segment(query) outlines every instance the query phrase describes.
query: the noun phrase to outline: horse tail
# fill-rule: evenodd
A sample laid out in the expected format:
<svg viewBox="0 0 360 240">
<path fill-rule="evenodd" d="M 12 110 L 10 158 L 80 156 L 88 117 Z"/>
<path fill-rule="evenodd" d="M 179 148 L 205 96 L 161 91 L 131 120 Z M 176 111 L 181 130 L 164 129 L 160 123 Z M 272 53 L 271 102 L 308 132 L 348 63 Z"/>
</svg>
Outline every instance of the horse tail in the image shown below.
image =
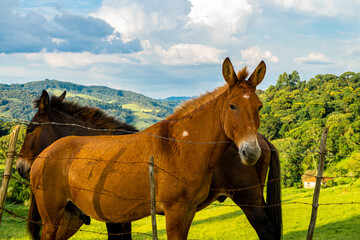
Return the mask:
<svg viewBox="0 0 360 240">
<path fill-rule="evenodd" d="M 267 187 L 267 197 L 266 201 L 268 206 L 270 206 L 268 209 L 268 214 L 274 225 L 275 226 L 277 235 L 275 239 L 280 239 L 282 234 L 282 218 L 281 197 L 281 193 L 280 170 L 280 161 L 277 149 L 275 147 L 269 140 L 265 138 L 266 141 L 269 146 L 271 151 L 271 155 L 269 169 Z"/>
<path fill-rule="evenodd" d="M 31 236 L 33 240 L 40 240 L 40 235 L 41 223 L 40 225 L 41 218 L 36 204 L 36 200 L 33 193 L 31 195 L 30 205 L 28 215 L 27 229 Z"/>
</svg>

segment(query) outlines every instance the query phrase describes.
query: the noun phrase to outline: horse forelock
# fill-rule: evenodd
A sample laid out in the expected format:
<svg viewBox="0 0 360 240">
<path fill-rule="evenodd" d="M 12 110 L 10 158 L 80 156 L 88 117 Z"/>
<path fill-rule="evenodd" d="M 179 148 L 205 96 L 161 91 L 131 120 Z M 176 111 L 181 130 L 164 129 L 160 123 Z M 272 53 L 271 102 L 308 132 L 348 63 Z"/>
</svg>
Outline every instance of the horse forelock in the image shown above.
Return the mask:
<svg viewBox="0 0 360 240">
<path fill-rule="evenodd" d="M 247 71 L 247 67 L 244 67 L 243 69 L 238 72 L 237 77 L 239 81 L 245 81 L 249 74 L 248 69 Z"/>
<path fill-rule="evenodd" d="M 117 120 L 113 117 L 109 116 L 101 110 L 97 108 L 93 107 L 85 106 L 81 106 L 77 103 L 65 100 L 65 101 L 56 96 L 52 95 L 50 103 L 50 108 L 56 109 L 69 115 L 75 118 L 78 118 L 84 122 L 91 124 L 100 129 L 122 129 L 127 130 L 133 132 L 139 131 L 133 126 L 122 122 Z M 40 97 L 33 100 L 33 105 L 35 109 L 39 108 L 40 101 Z"/>
</svg>

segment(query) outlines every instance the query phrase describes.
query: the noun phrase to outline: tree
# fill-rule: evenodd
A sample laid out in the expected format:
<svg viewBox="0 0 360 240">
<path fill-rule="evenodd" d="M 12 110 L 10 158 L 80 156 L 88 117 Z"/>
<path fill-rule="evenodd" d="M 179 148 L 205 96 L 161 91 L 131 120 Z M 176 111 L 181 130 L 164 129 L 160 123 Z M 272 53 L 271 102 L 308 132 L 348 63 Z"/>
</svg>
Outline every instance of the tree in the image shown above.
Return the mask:
<svg viewBox="0 0 360 240">
<path fill-rule="evenodd" d="M 291 138 L 286 138 L 284 139 L 280 139 L 273 142 L 277 148 L 280 154 L 280 158 L 282 173 L 282 182 L 285 187 L 300 187 L 302 183 L 301 180 L 301 176 L 303 175 L 304 171 L 302 167 L 302 161 L 304 153 L 304 150 L 300 142 Z"/>
<path fill-rule="evenodd" d="M 7 201 L 17 203 L 24 203 L 24 201 L 28 200 L 30 196 L 30 191 L 29 187 L 25 184 L 16 180 L 17 179 L 10 179 L 10 180 L 7 193 Z M 7 152 L 10 138 L 10 134 L 0 137 L 0 163 L 5 163 L 6 153 Z M 23 143 L 26 131 L 24 126 L 22 126 L 19 133 L 18 139 L 16 145 L 16 152 L 19 152 Z M 12 171 L 12 175 L 16 178 L 21 179 L 16 170 L 13 167 Z M 14 126 L 17 123 L 11 122 L 10 125 Z M 0 176 L 3 172 L 3 169 L 0 169 Z M 12 132 L 13 128 L 12 128 L 10 132 Z M 0 181 L 0 183 L 2 179 L 1 177 Z"/>
<path fill-rule="evenodd" d="M 327 141 L 327 146 L 328 150 L 334 154 L 347 155 L 351 153 L 354 150 L 352 146 L 348 144 L 347 140 L 345 136 L 347 132 L 353 130 L 351 127 L 351 121 L 352 115 L 351 113 L 348 113 L 344 114 L 334 114 L 330 116 L 327 120 L 326 125 L 329 129 L 329 131 Z"/>
</svg>

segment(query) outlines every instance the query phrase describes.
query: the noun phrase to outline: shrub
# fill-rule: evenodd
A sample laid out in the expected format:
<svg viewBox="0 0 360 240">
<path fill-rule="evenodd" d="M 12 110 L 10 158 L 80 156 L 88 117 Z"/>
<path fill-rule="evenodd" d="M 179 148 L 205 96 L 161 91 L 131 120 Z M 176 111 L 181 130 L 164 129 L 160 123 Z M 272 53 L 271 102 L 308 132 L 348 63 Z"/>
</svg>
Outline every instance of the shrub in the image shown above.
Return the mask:
<svg viewBox="0 0 360 240">
<path fill-rule="evenodd" d="M 331 180 L 327 180 L 326 183 L 326 187 L 333 187 L 337 185 L 336 181 L 333 179 L 329 179 Z"/>
<path fill-rule="evenodd" d="M 9 182 L 7 193 L 7 199 L 6 197 L 7 202 L 16 203 L 23 203 L 28 200 L 29 200 L 30 195 L 30 191 L 29 187 L 25 184 L 16 180 L 11 178 Z M 12 171 L 12 176 L 17 177 L 15 178 L 21 179 L 21 178 L 16 171 Z M 2 176 L 2 171 L 1 174 Z M 1 180 L 0 183 L 2 180 L 1 178 Z"/>
</svg>

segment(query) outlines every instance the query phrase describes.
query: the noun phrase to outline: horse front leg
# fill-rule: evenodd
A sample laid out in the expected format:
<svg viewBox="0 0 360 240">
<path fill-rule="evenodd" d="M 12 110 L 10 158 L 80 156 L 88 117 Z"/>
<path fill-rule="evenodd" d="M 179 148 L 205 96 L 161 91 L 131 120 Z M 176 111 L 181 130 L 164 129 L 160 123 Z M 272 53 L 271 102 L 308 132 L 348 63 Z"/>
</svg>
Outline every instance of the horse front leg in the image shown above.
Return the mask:
<svg viewBox="0 0 360 240">
<path fill-rule="evenodd" d="M 282 233 L 278 233 L 274 225 L 268 215 L 266 209 L 266 205 L 263 197 L 255 193 L 251 190 L 247 190 L 245 191 L 236 193 L 231 197 L 234 202 L 242 209 L 248 220 L 256 232 L 260 240 L 279 240 Z"/>
<path fill-rule="evenodd" d="M 47 207 L 46 209 L 42 206 L 38 206 L 39 211 L 42 221 L 42 227 L 41 240 L 49 240 L 58 239 L 57 237 L 57 233 L 59 228 L 61 224 L 62 218 L 64 214 L 65 205 L 62 209 L 61 207 L 57 208 Z"/>
<path fill-rule="evenodd" d="M 167 239 L 178 240 L 186 240 L 188 235 L 188 234 L 191 224 L 196 212 L 196 206 L 190 208 L 182 203 L 175 203 L 170 207 L 164 207 L 165 217 L 166 215 L 166 221 Z"/>
<path fill-rule="evenodd" d="M 41 240 L 51 240 L 56 239 L 58 229 L 61 224 L 62 219 L 64 215 L 65 209 L 67 202 L 66 200 L 61 198 L 53 199 L 49 200 L 49 199 L 44 198 L 44 194 L 42 190 L 32 189 L 34 194 L 38 210 L 42 220 L 42 227 Z"/>
<path fill-rule="evenodd" d="M 131 233 L 131 222 L 127 223 L 106 223 L 106 225 L 108 233 L 108 240 L 132 240 Z"/>
<path fill-rule="evenodd" d="M 80 228 L 83 224 L 84 222 L 79 217 L 79 213 L 76 211 L 72 211 L 69 209 L 65 209 L 60 225 L 57 231 L 56 238 L 56 240 L 63 240 L 68 239 L 74 235 Z"/>
<path fill-rule="evenodd" d="M 56 239 L 57 229 L 58 231 L 58 226 L 54 225 L 53 225 L 50 223 L 48 223 L 44 222 L 43 225 L 41 237 L 41 240 L 49 240 Z"/>
</svg>

